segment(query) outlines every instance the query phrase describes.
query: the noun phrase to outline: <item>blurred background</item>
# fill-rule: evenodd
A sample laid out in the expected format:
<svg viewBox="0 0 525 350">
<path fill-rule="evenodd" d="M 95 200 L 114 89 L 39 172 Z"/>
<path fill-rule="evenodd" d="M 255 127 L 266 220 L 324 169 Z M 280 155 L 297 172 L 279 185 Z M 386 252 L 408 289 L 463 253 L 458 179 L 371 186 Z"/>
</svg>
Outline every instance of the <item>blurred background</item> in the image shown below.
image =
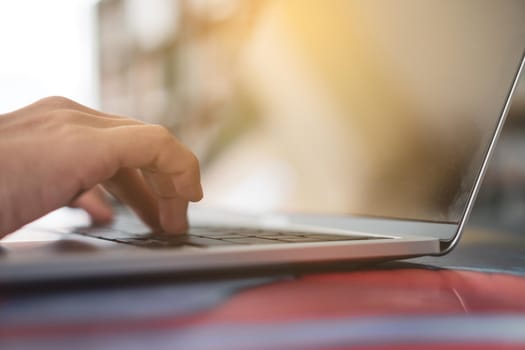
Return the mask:
<svg viewBox="0 0 525 350">
<path fill-rule="evenodd" d="M 205 200 L 201 205 L 256 212 L 277 210 L 342 214 L 350 213 L 441 221 L 456 221 L 460 215 L 476 169 L 472 168 L 493 125 L 495 107 L 487 102 L 494 92 L 505 94 L 497 85 L 507 86 L 500 69 L 493 72 L 495 84 L 486 87 L 483 78 L 492 78 L 490 67 L 497 65 L 494 45 L 508 45 L 487 26 L 486 33 L 453 30 L 474 11 L 469 1 L 449 2 L 458 18 L 446 16 L 440 1 L 403 1 L 411 11 L 414 28 L 397 20 L 406 8 L 386 2 L 317 1 L 235 0 L 21 0 L 0 2 L 0 41 L 2 48 L 0 71 L 0 113 L 15 109 L 48 95 L 61 95 L 105 111 L 166 125 L 198 155 L 204 171 Z M 471 220 L 475 224 L 520 231 L 525 223 L 525 82 L 521 84 Z M 524 19 L 523 6 L 514 8 L 510 1 L 491 12 L 496 27 L 509 14 L 498 9 L 511 10 L 513 18 Z M 472 36 L 484 35 L 495 44 L 464 50 L 463 44 Z M 433 62 L 444 47 L 459 49 L 445 56 L 447 61 Z M 470 30 L 487 18 L 473 16 Z M 474 99 L 470 100 L 460 92 L 475 89 Z M 499 6 L 496 2 L 485 2 L 485 6 Z"/>
</svg>

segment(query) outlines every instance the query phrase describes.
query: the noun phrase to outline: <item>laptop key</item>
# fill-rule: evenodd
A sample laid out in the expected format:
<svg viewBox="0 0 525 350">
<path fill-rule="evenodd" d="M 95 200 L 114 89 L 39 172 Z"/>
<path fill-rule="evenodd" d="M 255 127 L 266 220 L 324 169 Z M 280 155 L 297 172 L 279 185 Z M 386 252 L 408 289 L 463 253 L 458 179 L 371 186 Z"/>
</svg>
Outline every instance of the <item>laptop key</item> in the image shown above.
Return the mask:
<svg viewBox="0 0 525 350">
<path fill-rule="evenodd" d="M 291 236 L 295 237 L 298 235 L 291 235 L 287 233 L 277 232 L 261 232 L 256 234 L 257 237 L 261 237 L 266 238 L 266 237 L 271 238 L 277 238 L 275 239 L 285 236 Z"/>
<path fill-rule="evenodd" d="M 249 235 L 241 233 L 233 232 L 210 232 L 208 233 L 196 233 L 191 235 L 193 235 L 203 237 L 214 238 L 219 239 L 238 238 L 242 238 L 249 237 Z"/>
<path fill-rule="evenodd" d="M 92 228 L 80 228 L 76 230 L 76 233 L 83 235 L 146 248 L 175 248 L 185 246 L 203 247 L 216 246 L 239 245 L 270 244 L 278 244 L 309 243 L 332 241 L 343 241 L 373 239 L 378 237 L 372 237 L 352 235 L 311 233 L 296 231 L 277 231 L 256 229 L 252 228 L 218 227 L 193 227 L 189 230 L 189 234 L 179 235 L 173 235 L 158 233 L 147 233 L 127 232 L 116 230 L 113 228 Z"/>
<path fill-rule="evenodd" d="M 197 235 L 204 234 L 224 233 L 239 232 L 246 231 L 247 229 L 231 227 L 212 227 L 198 226 L 194 226 L 189 229 L 188 233 Z"/>
<path fill-rule="evenodd" d="M 141 247 L 152 248 L 156 248 L 171 247 L 175 246 L 173 242 L 164 241 L 148 239 L 144 240 L 145 239 L 131 239 L 127 240 L 118 240 L 118 242 L 125 243 Z M 182 243 L 178 243 L 176 246 L 180 246 L 184 245 Z"/>
<path fill-rule="evenodd" d="M 91 237 L 109 240 L 125 239 L 142 237 L 148 235 L 142 234 L 135 234 L 127 232 L 123 232 L 110 229 L 93 228 L 91 229 L 75 229 L 74 232 L 75 233 L 86 236 Z"/>
<path fill-rule="evenodd" d="M 152 237 L 148 239 L 134 239 L 132 238 L 123 240 L 123 239 L 116 240 L 117 242 L 129 244 L 141 247 L 150 248 L 172 248 L 186 246 L 188 245 L 201 247 L 223 245 L 232 245 L 229 243 L 216 239 L 212 239 L 204 238 L 196 236 L 188 235 L 173 237 L 168 238 L 166 234 L 166 236 L 162 236 Z"/>
<path fill-rule="evenodd" d="M 283 243 L 273 239 L 260 238 L 256 237 L 244 237 L 246 238 L 241 238 L 225 239 L 225 241 L 233 243 L 245 245 L 252 244 L 274 244 Z"/>
<path fill-rule="evenodd" d="M 291 237 L 287 236 L 287 237 L 278 238 L 279 241 L 286 242 L 295 242 L 299 243 L 304 242 L 321 242 L 324 240 L 320 239 L 313 238 L 307 237 L 301 237 L 297 236 L 295 237 Z"/>
<path fill-rule="evenodd" d="M 229 245 L 233 245 L 224 240 L 201 237 L 192 235 L 188 235 L 186 241 L 185 239 L 185 243 L 191 245 L 200 247 L 213 246 L 218 246 Z"/>
</svg>

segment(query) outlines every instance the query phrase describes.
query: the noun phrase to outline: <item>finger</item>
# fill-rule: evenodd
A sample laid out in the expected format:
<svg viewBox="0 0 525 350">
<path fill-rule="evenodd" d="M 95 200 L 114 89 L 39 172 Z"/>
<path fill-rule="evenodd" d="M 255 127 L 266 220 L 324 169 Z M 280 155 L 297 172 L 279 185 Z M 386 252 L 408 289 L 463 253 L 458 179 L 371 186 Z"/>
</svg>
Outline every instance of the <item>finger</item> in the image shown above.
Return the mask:
<svg viewBox="0 0 525 350">
<path fill-rule="evenodd" d="M 73 110 L 85 113 L 90 115 L 108 118 L 113 119 L 120 119 L 131 120 L 125 117 L 113 114 L 107 113 L 88 107 L 70 99 L 64 97 L 56 96 L 51 96 L 38 101 L 34 104 L 27 107 L 31 107 L 33 106 L 37 107 L 43 104 L 49 108 L 56 110 Z"/>
<path fill-rule="evenodd" d="M 110 179 L 104 182 L 104 187 L 116 197 L 126 204 L 150 227 L 155 231 L 159 231 L 161 227 L 159 220 L 159 213 L 157 201 L 155 197 L 150 190 L 137 170 L 126 168 L 122 168 Z"/>
<path fill-rule="evenodd" d="M 75 124 L 100 128 L 107 127 L 114 127 L 128 125 L 145 125 L 140 121 L 115 115 L 103 113 L 99 111 L 92 109 L 65 98 L 59 97 L 50 97 L 41 100 L 31 105 L 25 107 L 20 110 L 28 110 L 23 114 L 28 123 L 32 124 L 31 119 L 41 119 L 41 115 L 49 116 L 49 118 L 62 124 Z M 2 118 L 2 123 L 4 128 L 14 124 L 20 123 L 20 118 Z M 38 111 L 28 112 L 35 109 Z M 42 111 L 42 107 L 46 108 Z"/>
<path fill-rule="evenodd" d="M 139 121 L 131 119 L 125 118 L 112 118 L 101 115 L 96 115 L 84 112 L 71 109 L 65 109 L 58 112 L 54 112 L 55 117 L 62 123 L 73 123 L 77 125 L 81 125 L 86 126 L 97 128 L 107 128 L 123 126 L 140 125 L 146 125 Z"/>
<path fill-rule="evenodd" d="M 107 146 L 108 156 L 111 164 L 115 164 L 119 168 L 125 167 L 132 168 L 141 168 L 171 176 L 177 194 L 180 198 L 190 201 L 199 201 L 203 195 L 200 179 L 200 171 L 198 161 L 195 156 L 163 127 L 154 125 L 145 125 L 141 126 L 129 126 L 105 129 L 101 133 L 102 137 L 101 144 Z"/>
<path fill-rule="evenodd" d="M 92 220 L 94 224 L 98 225 L 107 224 L 111 222 L 113 218 L 113 213 L 112 209 L 110 205 L 106 200 L 104 194 L 101 189 L 97 186 L 83 194 L 70 204 L 71 207 L 80 208 L 84 210 L 88 213 Z"/>
<path fill-rule="evenodd" d="M 189 227 L 187 214 L 188 208 L 188 201 L 183 199 L 179 197 L 174 197 L 169 199 L 161 199 L 159 203 L 159 214 L 160 222 L 162 226 L 167 233 L 179 234 L 186 233 Z"/>
<path fill-rule="evenodd" d="M 188 205 L 188 201 L 179 197 L 177 193 L 171 177 L 165 174 L 152 172 L 147 170 L 142 171 L 145 180 L 150 186 L 158 199 L 159 205 L 159 216 L 161 225 L 166 232 L 171 233 L 185 233 L 188 228 L 187 209 Z"/>
</svg>

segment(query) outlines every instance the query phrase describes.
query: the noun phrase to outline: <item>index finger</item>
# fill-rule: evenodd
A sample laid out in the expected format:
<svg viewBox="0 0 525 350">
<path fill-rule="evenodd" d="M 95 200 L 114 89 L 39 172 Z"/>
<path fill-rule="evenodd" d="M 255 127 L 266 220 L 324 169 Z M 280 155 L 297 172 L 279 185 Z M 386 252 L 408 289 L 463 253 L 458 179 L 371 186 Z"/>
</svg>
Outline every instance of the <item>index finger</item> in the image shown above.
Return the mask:
<svg viewBox="0 0 525 350">
<path fill-rule="evenodd" d="M 171 176 L 178 196 L 189 201 L 198 201 L 202 199 L 203 193 L 200 181 L 200 170 L 198 161 L 191 151 L 176 139 L 166 128 L 156 125 L 131 125 L 99 130 L 104 139 L 102 144 L 107 146 L 107 152 L 110 164 L 114 167 L 114 172 L 121 168 L 142 168 L 152 172 L 159 172 Z"/>
</svg>

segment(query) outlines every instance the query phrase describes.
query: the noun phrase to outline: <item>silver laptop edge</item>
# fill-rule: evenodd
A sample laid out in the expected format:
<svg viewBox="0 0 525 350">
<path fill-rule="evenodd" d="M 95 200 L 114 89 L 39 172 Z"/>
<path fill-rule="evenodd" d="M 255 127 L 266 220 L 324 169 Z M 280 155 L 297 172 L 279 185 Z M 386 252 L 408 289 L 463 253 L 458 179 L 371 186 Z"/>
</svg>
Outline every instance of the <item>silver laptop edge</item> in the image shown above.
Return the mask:
<svg viewBox="0 0 525 350">
<path fill-rule="evenodd" d="M 489 162 L 493 155 L 493 152 L 495 148 L 511 106 L 512 99 L 516 91 L 520 77 L 524 69 L 525 63 L 525 51 L 522 55 L 522 59 L 518 69 L 514 80 L 510 89 L 505 103 L 498 121 L 496 129 L 488 148 L 481 167 L 474 185 L 469 199 L 456 233 L 451 241 L 442 241 L 442 245 L 440 253 L 436 255 L 444 255 L 450 252 L 457 244 L 460 238 L 474 206 L 475 200 L 479 192 Z"/>
</svg>

